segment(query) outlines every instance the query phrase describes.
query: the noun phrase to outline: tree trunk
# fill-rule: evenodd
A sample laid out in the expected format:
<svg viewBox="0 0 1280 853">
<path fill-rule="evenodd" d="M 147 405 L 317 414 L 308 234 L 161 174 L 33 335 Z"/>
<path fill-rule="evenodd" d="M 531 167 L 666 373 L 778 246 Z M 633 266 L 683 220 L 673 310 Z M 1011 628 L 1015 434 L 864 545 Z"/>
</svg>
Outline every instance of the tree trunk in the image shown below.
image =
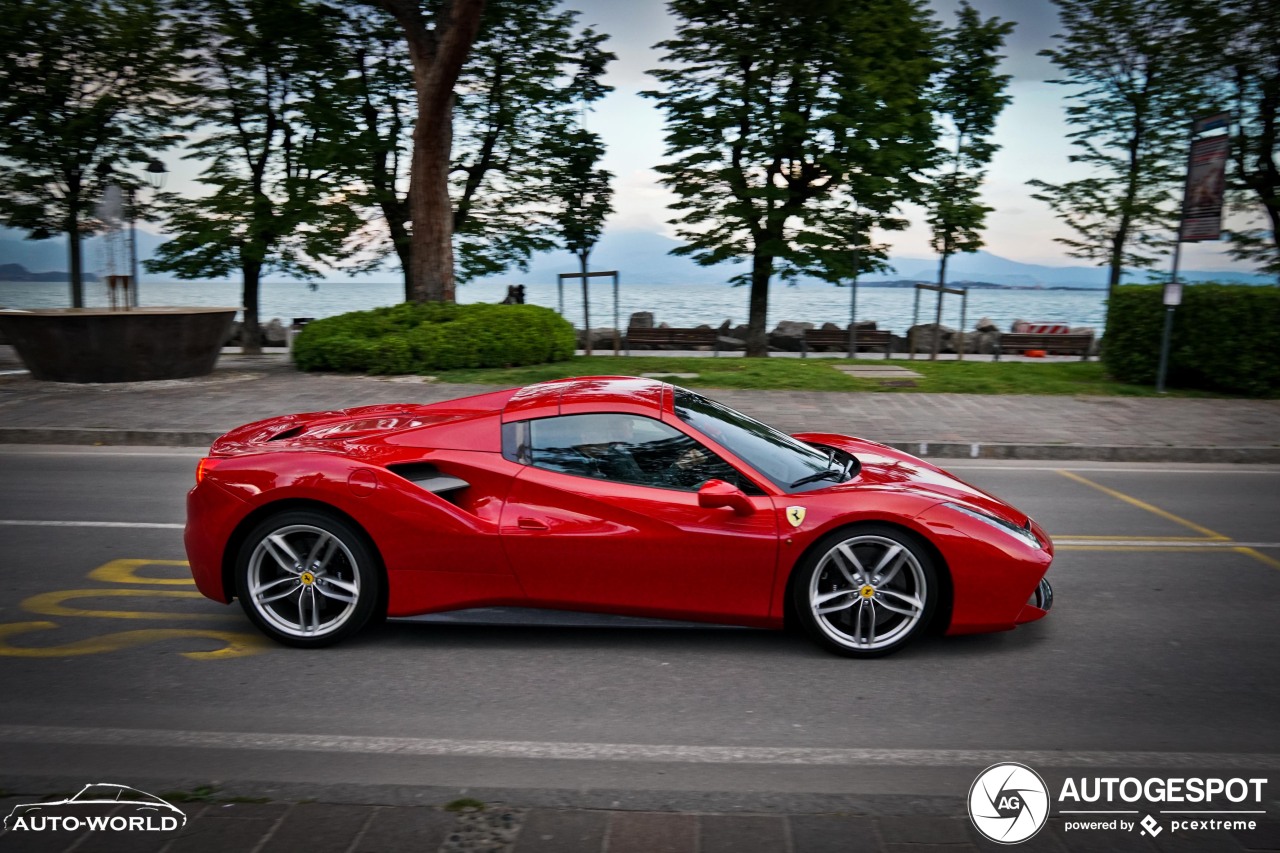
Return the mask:
<svg viewBox="0 0 1280 853">
<path fill-rule="evenodd" d="M 583 300 L 584 322 L 584 351 L 586 356 L 592 356 L 592 339 L 589 303 L 588 252 L 581 250 L 578 254 L 580 262 Z"/>
<path fill-rule="evenodd" d="M 454 0 L 440 4 L 430 29 L 417 0 L 378 0 L 379 5 L 393 15 L 404 30 L 412 62 L 417 101 L 409 195 L 411 227 L 407 290 L 412 301 L 455 301 L 455 282 L 452 243 L 452 211 L 448 183 L 451 162 L 453 89 L 479 28 L 485 0 Z"/>
<path fill-rule="evenodd" d="M 769 345 L 766 325 L 767 321 L 768 294 L 774 259 L 770 256 L 754 255 L 749 300 L 748 330 L 745 355 L 749 357 L 769 357 Z"/>
<path fill-rule="evenodd" d="M 262 351 L 259 317 L 259 283 L 262 264 L 258 261 L 242 261 L 242 280 L 243 322 L 241 333 L 242 354 L 260 355 Z"/>
<path fill-rule="evenodd" d="M 82 247 L 80 229 L 80 225 L 78 221 L 78 206 L 69 203 L 69 214 L 67 224 L 69 264 L 70 292 L 72 308 L 84 308 L 82 261 Z"/>
<path fill-rule="evenodd" d="M 456 298 L 452 241 L 452 205 L 448 191 L 448 184 L 452 139 L 452 95 L 448 99 L 448 107 L 434 114 L 422 108 L 422 96 L 413 137 L 413 154 L 411 170 L 410 206 L 411 218 L 409 299 L 419 302 L 455 302 Z"/>
<path fill-rule="evenodd" d="M 413 278 L 411 271 L 412 248 L 410 235 L 402 219 L 398 219 L 393 208 L 383 206 L 383 214 L 388 224 L 393 246 L 401 266 L 404 283 L 405 302 L 414 301 L 412 284 Z"/>
</svg>

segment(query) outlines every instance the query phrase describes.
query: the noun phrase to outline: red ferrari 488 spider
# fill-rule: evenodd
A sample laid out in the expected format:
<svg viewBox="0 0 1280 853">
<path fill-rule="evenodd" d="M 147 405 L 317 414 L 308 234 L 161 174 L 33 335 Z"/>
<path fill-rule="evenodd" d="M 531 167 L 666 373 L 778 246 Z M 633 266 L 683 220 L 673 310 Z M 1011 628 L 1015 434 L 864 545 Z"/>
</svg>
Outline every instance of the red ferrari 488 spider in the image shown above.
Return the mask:
<svg viewBox="0 0 1280 853">
<path fill-rule="evenodd" d="M 702 395 L 658 381 L 625 377 L 592 377 L 549 382 L 428 405 L 384 405 L 279 417 L 239 427 L 217 440 L 199 466 L 189 499 L 185 541 L 195 582 L 205 595 L 224 604 L 238 597 L 247 616 L 268 635 L 291 646 L 325 646 L 356 633 L 375 614 L 395 617 L 483 606 L 539 607 L 776 628 L 795 618 L 817 643 L 838 654 L 859 657 L 888 654 L 932 626 L 952 634 L 1001 631 L 1045 616 L 1053 599 L 1045 574 L 1052 559 L 1052 541 L 1028 516 L 927 462 L 880 444 L 839 434 L 785 434 Z"/>
</svg>

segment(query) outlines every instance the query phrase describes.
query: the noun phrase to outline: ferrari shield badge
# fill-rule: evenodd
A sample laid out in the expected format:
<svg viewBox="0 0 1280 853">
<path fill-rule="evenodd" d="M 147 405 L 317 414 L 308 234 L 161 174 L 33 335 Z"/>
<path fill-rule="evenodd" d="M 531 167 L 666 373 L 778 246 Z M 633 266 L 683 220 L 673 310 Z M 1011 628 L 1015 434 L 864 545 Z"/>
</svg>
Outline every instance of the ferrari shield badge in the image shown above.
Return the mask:
<svg viewBox="0 0 1280 853">
<path fill-rule="evenodd" d="M 800 506 L 792 506 L 785 509 L 786 517 L 791 526 L 795 527 L 799 527 L 805 518 L 806 511 L 804 507 Z"/>
</svg>

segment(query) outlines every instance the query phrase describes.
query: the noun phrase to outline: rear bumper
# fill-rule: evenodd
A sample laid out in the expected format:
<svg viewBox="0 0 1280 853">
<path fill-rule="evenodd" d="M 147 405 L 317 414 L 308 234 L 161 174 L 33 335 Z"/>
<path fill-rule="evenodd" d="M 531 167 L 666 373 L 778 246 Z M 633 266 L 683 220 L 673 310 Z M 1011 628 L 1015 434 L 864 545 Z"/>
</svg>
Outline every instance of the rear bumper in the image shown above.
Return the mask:
<svg viewBox="0 0 1280 853">
<path fill-rule="evenodd" d="M 226 589 L 223 578 L 224 550 L 229 540 L 230 534 L 249 509 L 247 504 L 207 478 L 187 494 L 187 520 L 184 532 L 184 543 L 193 578 L 199 591 L 207 597 L 222 603 L 230 603 L 234 591 Z"/>
</svg>

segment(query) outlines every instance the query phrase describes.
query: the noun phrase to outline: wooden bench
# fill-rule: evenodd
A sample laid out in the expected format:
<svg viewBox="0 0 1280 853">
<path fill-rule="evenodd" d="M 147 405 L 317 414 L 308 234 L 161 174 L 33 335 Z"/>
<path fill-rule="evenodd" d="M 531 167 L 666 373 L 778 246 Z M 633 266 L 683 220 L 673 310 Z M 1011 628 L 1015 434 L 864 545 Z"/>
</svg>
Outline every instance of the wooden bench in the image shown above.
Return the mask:
<svg viewBox="0 0 1280 853">
<path fill-rule="evenodd" d="M 726 346 L 742 346 L 743 342 L 733 338 L 721 336 L 717 329 L 677 328 L 648 328 L 628 327 L 626 334 L 626 349 L 629 355 L 633 345 L 642 345 L 653 348 L 664 346 L 676 346 L 686 348 L 709 346 L 713 347 L 716 355 Z"/>
<path fill-rule="evenodd" d="M 996 342 L 994 355 L 997 362 L 1003 352 L 1024 352 L 1028 350 L 1043 350 L 1047 353 L 1070 355 L 1079 354 L 1083 360 L 1088 360 L 1095 336 L 1091 333 L 1072 334 L 1000 333 Z"/>
<path fill-rule="evenodd" d="M 849 351 L 849 332 L 845 330 L 837 330 L 805 329 L 802 341 L 801 356 L 806 357 L 809 350 L 818 346 L 833 347 L 838 350 Z M 883 350 L 886 359 L 890 357 L 891 345 L 891 335 L 889 331 L 859 329 L 856 334 L 856 346 L 859 351 Z"/>
</svg>

